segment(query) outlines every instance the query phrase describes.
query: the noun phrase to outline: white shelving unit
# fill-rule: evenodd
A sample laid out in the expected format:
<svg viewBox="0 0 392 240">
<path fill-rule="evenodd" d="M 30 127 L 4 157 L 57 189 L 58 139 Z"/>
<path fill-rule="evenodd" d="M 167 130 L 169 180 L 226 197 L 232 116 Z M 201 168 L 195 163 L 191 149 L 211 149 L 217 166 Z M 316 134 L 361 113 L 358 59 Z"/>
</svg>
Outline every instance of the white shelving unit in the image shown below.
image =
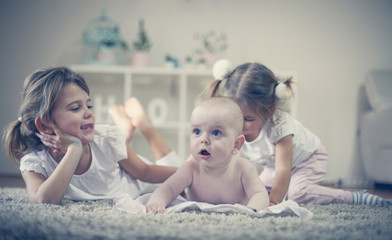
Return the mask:
<svg viewBox="0 0 392 240">
<path fill-rule="evenodd" d="M 105 123 L 113 123 L 107 112 L 108 108 L 114 104 L 123 104 L 128 98 L 133 97 L 138 98 L 155 126 L 160 133 L 169 144 L 177 153 L 181 159 L 185 160 L 189 154 L 189 117 L 195 105 L 199 95 L 206 85 L 213 79 L 211 70 L 154 68 L 153 67 L 141 68 L 137 68 L 125 66 L 101 66 L 79 65 L 72 65 L 70 68 L 84 77 L 89 85 L 90 90 L 90 94 L 93 100 L 96 119 L 96 124 Z M 131 145 L 137 153 L 153 161 L 154 159 L 147 142 L 137 130 L 133 138 Z"/>
<path fill-rule="evenodd" d="M 213 80 L 212 70 L 182 69 L 174 69 L 151 67 L 141 68 L 137 68 L 126 66 L 103 66 L 81 65 L 72 65 L 71 68 L 83 76 L 86 80 L 90 89 L 90 94 L 93 100 L 96 119 L 96 123 L 113 123 L 107 112 L 109 106 L 116 104 L 123 104 L 128 98 L 133 97 L 138 98 L 152 121 L 154 125 L 173 150 L 175 150 L 180 158 L 184 160 L 189 156 L 189 120 L 191 112 L 199 99 L 199 95 L 208 83 Z M 131 145 L 136 153 L 148 158 L 149 160 L 154 161 L 154 157 L 145 138 L 136 130 Z M 291 71 L 273 71 L 279 79 L 285 80 L 291 75 L 297 82 L 297 76 L 295 72 Z M 292 114 L 297 115 L 297 96 L 289 102 Z"/>
</svg>

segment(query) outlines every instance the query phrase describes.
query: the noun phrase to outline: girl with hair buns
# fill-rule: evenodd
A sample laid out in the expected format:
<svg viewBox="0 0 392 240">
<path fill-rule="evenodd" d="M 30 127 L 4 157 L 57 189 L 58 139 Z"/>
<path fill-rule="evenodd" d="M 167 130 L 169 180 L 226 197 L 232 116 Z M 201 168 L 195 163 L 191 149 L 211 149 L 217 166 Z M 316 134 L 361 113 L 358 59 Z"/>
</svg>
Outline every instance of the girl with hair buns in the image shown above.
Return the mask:
<svg viewBox="0 0 392 240">
<path fill-rule="evenodd" d="M 287 199 L 293 200 L 299 203 L 326 204 L 335 203 L 381 205 L 387 205 L 390 203 L 377 196 L 370 194 L 365 191 L 353 192 L 318 185 L 324 180 L 327 169 L 328 155 L 319 138 L 312 132 L 306 128 L 289 113 L 282 109 L 279 103 L 291 96 L 293 92 L 292 87 L 293 82 L 291 78 L 284 81 L 279 81 L 271 70 L 259 63 L 247 63 L 239 65 L 232 71 L 230 61 L 222 60 L 216 63 L 213 69 L 215 80 L 205 89 L 205 93 L 212 97 L 223 96 L 231 98 L 238 103 L 243 113 L 244 121 L 243 133 L 246 140 L 241 150 L 242 155 L 263 168 L 260 177 L 269 191 L 270 205 L 275 205 Z"/>
</svg>

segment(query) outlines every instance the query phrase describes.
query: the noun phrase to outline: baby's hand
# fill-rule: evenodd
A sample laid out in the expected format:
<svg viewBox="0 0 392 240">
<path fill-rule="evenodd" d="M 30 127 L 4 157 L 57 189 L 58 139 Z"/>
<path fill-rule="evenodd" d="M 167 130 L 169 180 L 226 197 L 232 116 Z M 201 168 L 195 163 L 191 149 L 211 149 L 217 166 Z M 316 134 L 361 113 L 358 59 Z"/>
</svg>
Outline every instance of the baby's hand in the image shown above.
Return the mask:
<svg viewBox="0 0 392 240">
<path fill-rule="evenodd" d="M 36 136 L 40 138 L 41 142 L 46 146 L 52 149 L 54 149 L 54 152 L 60 154 L 65 154 L 67 151 L 68 146 L 72 145 L 70 144 L 74 144 L 77 146 L 81 148 L 82 146 L 80 139 L 71 135 L 63 133 L 60 129 L 56 128 L 53 128 L 53 134 L 49 134 L 44 132 L 38 132 L 37 131 Z"/>
<path fill-rule="evenodd" d="M 146 207 L 147 213 L 151 212 L 156 214 L 159 213 L 165 213 L 165 206 L 162 205 L 158 203 L 147 203 Z"/>
</svg>

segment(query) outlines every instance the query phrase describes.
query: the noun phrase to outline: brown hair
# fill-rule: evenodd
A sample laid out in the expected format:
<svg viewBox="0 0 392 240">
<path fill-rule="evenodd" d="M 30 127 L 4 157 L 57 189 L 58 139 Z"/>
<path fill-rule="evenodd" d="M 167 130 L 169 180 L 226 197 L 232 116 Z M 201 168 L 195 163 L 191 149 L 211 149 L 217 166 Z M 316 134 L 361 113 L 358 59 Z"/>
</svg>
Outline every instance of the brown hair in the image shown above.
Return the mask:
<svg viewBox="0 0 392 240">
<path fill-rule="evenodd" d="M 19 160 L 26 154 L 30 152 L 34 149 L 41 150 L 44 146 L 40 140 L 35 134 L 38 130 L 35 124 L 35 119 L 39 118 L 44 122 L 48 123 L 53 122 L 52 116 L 52 112 L 59 97 L 61 92 L 65 86 L 72 83 L 77 85 L 89 95 L 89 89 L 86 82 L 82 77 L 66 67 L 54 67 L 46 69 L 41 69 L 34 72 L 27 77 L 24 82 L 22 103 L 19 110 L 19 119 L 14 121 L 9 124 L 4 133 L 3 137 L 5 140 L 5 147 L 6 153 L 15 164 Z"/>
<path fill-rule="evenodd" d="M 259 63 L 246 63 L 236 67 L 233 71 L 229 72 L 222 80 L 216 80 L 211 83 L 204 89 L 203 93 L 208 95 L 209 97 L 213 97 L 223 95 L 231 98 L 240 105 L 243 105 L 250 109 L 254 109 L 259 114 L 263 116 L 269 116 L 273 111 L 277 104 L 278 99 L 275 94 L 276 86 L 278 85 L 279 81 L 271 70 Z M 291 95 L 293 93 L 292 86 L 293 82 L 291 77 L 283 82 L 286 86 L 286 90 L 290 91 Z"/>
</svg>

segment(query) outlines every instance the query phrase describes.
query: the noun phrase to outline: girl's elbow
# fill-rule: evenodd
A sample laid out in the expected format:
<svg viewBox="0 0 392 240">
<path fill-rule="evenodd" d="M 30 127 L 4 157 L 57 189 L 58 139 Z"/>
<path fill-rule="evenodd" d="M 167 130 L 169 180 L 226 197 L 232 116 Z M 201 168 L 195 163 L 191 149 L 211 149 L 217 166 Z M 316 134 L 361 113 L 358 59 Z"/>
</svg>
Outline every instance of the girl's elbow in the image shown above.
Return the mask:
<svg viewBox="0 0 392 240">
<path fill-rule="evenodd" d="M 142 180 L 140 181 L 145 181 L 145 177 L 148 171 L 148 165 L 145 165 L 145 166 L 134 168 L 131 170 L 126 170 L 126 171 L 133 179 Z"/>
<path fill-rule="evenodd" d="M 50 204 L 59 205 L 61 202 L 61 200 L 57 200 L 57 199 L 51 197 L 38 194 L 37 194 L 34 196 L 29 197 L 29 202 L 32 204 Z"/>
<path fill-rule="evenodd" d="M 143 181 L 144 182 L 150 182 L 150 179 L 148 178 L 150 171 L 151 173 L 149 166 L 146 167 L 140 171 L 136 172 L 134 177 L 139 180 Z"/>
</svg>

